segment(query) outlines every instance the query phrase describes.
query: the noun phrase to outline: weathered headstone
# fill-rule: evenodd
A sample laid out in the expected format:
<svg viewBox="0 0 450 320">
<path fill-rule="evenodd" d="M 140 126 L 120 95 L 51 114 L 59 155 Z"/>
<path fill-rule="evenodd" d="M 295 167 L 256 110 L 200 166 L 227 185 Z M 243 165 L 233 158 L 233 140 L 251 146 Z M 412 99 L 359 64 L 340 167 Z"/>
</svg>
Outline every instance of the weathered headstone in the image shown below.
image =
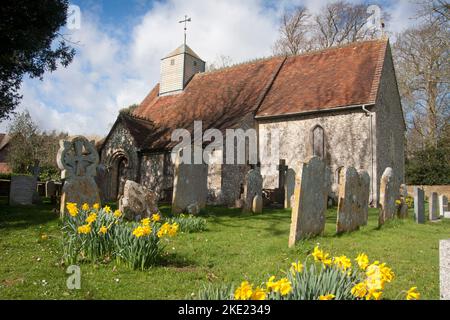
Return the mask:
<svg viewBox="0 0 450 320">
<path fill-rule="evenodd" d="M 258 195 L 257 195 L 253 198 L 252 207 L 252 212 L 255 213 L 262 213 L 263 207 L 263 201 L 262 196 Z"/>
<path fill-rule="evenodd" d="M 149 190 L 145 187 L 131 180 L 126 180 L 124 187 L 124 194 L 120 197 L 119 202 L 119 210 L 123 213 L 125 218 L 132 221 L 139 220 L 145 217 L 150 217 L 152 214 L 159 213 L 157 202 L 157 195 L 153 192 Z"/>
<path fill-rule="evenodd" d="M 186 211 L 188 214 L 193 215 L 197 215 L 199 214 L 201 209 L 200 208 L 198 204 L 197 203 L 193 203 L 189 205 L 188 204 Z"/>
<path fill-rule="evenodd" d="M 445 211 L 444 214 L 443 218 L 448 219 L 450 219 L 450 211 Z"/>
<path fill-rule="evenodd" d="M 253 202 L 254 196 L 260 196 L 262 201 L 262 188 L 263 180 L 260 171 L 259 167 L 252 169 L 246 174 L 244 185 L 244 191 L 243 198 L 244 202 L 243 211 L 248 211 L 246 212 L 252 211 Z"/>
<path fill-rule="evenodd" d="M 336 232 L 339 233 L 357 230 L 362 225 L 367 224 L 368 209 L 370 178 L 367 172 L 365 171 L 358 173 L 354 167 L 347 167 L 341 171 L 340 176 L 338 203 L 338 209 L 336 227 Z"/>
<path fill-rule="evenodd" d="M 414 188 L 414 207 L 415 219 L 417 223 L 425 223 L 425 208 L 424 199 L 425 195 L 423 189 L 416 186 Z"/>
<path fill-rule="evenodd" d="M 29 176 L 21 175 L 17 176 L 13 175 L 11 178 L 10 190 L 9 199 L 9 203 L 12 205 L 33 205 L 33 197 L 36 191 L 37 178 L 33 176 Z"/>
<path fill-rule="evenodd" d="M 49 198 L 56 196 L 56 189 L 54 181 L 47 181 L 45 184 L 45 195 L 48 199 Z"/>
<path fill-rule="evenodd" d="M 440 217 L 444 217 L 445 210 L 446 211 L 448 211 L 448 198 L 444 195 L 439 195 L 439 213 Z"/>
<path fill-rule="evenodd" d="M 205 164 L 194 164 L 184 163 L 181 157 L 177 156 L 175 163 L 174 176 L 174 182 L 172 202 L 172 213 L 179 213 L 186 212 L 188 206 L 192 204 L 197 203 L 200 209 L 205 208 L 208 192 L 207 184 L 208 170 L 208 166 Z"/>
<path fill-rule="evenodd" d="M 450 300 L 450 239 L 447 240 L 440 240 L 439 245 L 439 250 L 440 272 L 440 300 Z"/>
<path fill-rule="evenodd" d="M 439 217 L 439 213 L 438 209 L 439 205 L 438 200 L 438 194 L 435 192 L 431 192 L 429 198 L 429 219 L 430 221 L 437 220 Z"/>
<path fill-rule="evenodd" d="M 66 209 L 66 203 L 71 202 L 79 204 L 87 203 L 92 206 L 95 203 L 100 203 L 99 191 L 94 178 L 99 160 L 99 156 L 94 145 L 82 136 L 76 136 L 66 140 L 60 140 L 60 148 L 58 152 L 57 159 L 58 166 L 61 170 L 61 178 L 65 181 L 62 189 L 60 213 L 63 217 Z"/>
<path fill-rule="evenodd" d="M 292 208 L 291 197 L 293 196 L 295 188 L 295 172 L 292 168 L 288 168 L 286 172 L 285 179 L 285 184 L 284 188 L 285 192 L 285 199 L 284 208 Z"/>
<path fill-rule="evenodd" d="M 398 190 L 395 186 L 395 179 L 393 169 L 387 166 L 381 178 L 380 185 L 380 199 L 379 222 L 379 226 L 383 225 L 387 220 L 392 219 L 395 215 L 397 210 L 395 202 L 398 194 Z"/>
<path fill-rule="evenodd" d="M 327 206 L 328 184 L 326 173 L 326 166 L 324 161 L 318 157 L 311 157 L 308 162 L 302 163 L 296 176 L 296 182 L 294 194 L 295 198 L 292 210 L 289 243 L 290 247 L 294 246 L 299 239 L 306 238 L 322 234 L 325 226 L 325 213 Z"/>
<path fill-rule="evenodd" d="M 400 204 L 398 214 L 399 218 L 407 218 L 408 214 L 408 206 L 406 202 L 406 199 L 408 195 L 407 188 L 408 187 L 404 184 L 401 184 L 400 187 Z"/>
</svg>

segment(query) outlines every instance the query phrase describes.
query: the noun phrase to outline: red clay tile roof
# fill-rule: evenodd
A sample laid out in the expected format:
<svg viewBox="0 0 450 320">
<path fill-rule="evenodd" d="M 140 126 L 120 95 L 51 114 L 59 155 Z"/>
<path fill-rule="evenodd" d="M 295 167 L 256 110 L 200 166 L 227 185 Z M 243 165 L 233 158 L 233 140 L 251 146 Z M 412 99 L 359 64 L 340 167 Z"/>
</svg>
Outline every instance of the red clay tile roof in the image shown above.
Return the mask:
<svg viewBox="0 0 450 320">
<path fill-rule="evenodd" d="M 134 116 L 148 119 L 146 126 L 153 129 L 145 134 L 142 130 L 135 133 L 141 147 L 150 150 L 167 148 L 171 146 L 170 139 L 171 132 L 177 128 L 185 128 L 192 131 L 193 120 L 203 120 L 203 130 L 211 128 L 222 130 L 238 125 L 246 115 L 252 114 L 258 117 L 287 115 L 295 113 L 321 111 L 345 106 L 375 103 L 388 40 L 374 40 L 354 43 L 338 48 L 333 48 L 286 58 L 276 57 L 243 64 L 211 72 L 196 74 L 181 94 L 158 97 L 159 85 L 155 86 L 127 121 L 131 121 L 128 127 L 132 127 Z"/>
<path fill-rule="evenodd" d="M 11 173 L 11 169 L 8 164 L 9 163 L 1 162 L 0 163 L 0 173 L 5 173 L 3 174 Z"/>
</svg>

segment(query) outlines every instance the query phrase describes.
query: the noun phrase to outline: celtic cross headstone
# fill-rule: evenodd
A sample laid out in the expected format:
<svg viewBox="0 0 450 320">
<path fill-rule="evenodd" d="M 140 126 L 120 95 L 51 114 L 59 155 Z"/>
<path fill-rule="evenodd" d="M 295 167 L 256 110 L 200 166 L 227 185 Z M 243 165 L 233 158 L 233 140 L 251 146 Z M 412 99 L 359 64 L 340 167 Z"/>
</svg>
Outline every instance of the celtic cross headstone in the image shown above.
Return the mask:
<svg viewBox="0 0 450 320">
<path fill-rule="evenodd" d="M 60 148 L 58 152 L 57 159 L 58 166 L 61 170 L 61 177 L 64 181 L 61 198 L 61 206 L 60 211 L 62 217 L 64 214 L 67 202 L 74 202 L 80 205 L 84 203 L 91 205 L 95 203 L 100 203 L 99 191 L 94 178 L 96 174 L 96 170 L 99 162 L 99 156 L 97 151 L 92 143 L 82 136 L 76 136 L 66 140 L 60 140 Z"/>
</svg>

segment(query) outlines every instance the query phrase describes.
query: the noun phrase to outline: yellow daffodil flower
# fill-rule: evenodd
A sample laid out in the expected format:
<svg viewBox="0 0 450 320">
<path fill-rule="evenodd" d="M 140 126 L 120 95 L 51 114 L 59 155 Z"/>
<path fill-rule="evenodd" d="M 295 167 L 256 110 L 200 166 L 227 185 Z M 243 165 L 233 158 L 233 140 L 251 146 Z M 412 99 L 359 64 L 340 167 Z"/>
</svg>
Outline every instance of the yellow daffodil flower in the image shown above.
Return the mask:
<svg viewBox="0 0 450 320">
<path fill-rule="evenodd" d="M 362 282 L 357 284 L 351 289 L 351 294 L 356 297 L 359 298 L 364 298 L 364 297 L 367 293 L 367 288 L 366 283 Z"/>
<path fill-rule="evenodd" d="M 105 213 L 109 213 L 108 214 L 112 212 L 111 208 L 110 207 L 106 205 L 103 209 L 104 209 Z"/>
<path fill-rule="evenodd" d="M 351 260 L 344 255 L 337 257 L 334 258 L 334 263 L 336 266 L 344 271 L 351 268 Z"/>
<path fill-rule="evenodd" d="M 66 205 L 66 207 L 68 211 L 69 214 L 73 217 L 77 216 L 78 214 L 78 210 L 77 205 L 76 203 L 72 203 L 68 202 Z"/>
<path fill-rule="evenodd" d="M 332 294 L 329 294 L 325 295 L 321 295 L 319 296 L 319 300 L 333 300 L 335 297 L 336 296 Z"/>
<path fill-rule="evenodd" d="M 303 270 L 303 264 L 300 262 L 294 262 L 290 264 L 292 265 L 291 266 L 290 270 L 292 274 L 299 273 L 301 273 Z"/>
<path fill-rule="evenodd" d="M 89 224 L 92 224 L 95 220 L 96 222 L 97 216 L 97 214 L 95 213 L 91 213 L 86 219 L 85 221 Z"/>
<path fill-rule="evenodd" d="M 358 265 L 361 270 L 365 271 L 369 265 L 369 261 L 368 256 L 364 253 L 360 253 L 355 260 L 356 261 Z"/>
<path fill-rule="evenodd" d="M 406 299 L 409 300 L 419 300 L 420 298 L 420 294 L 417 290 L 417 287 L 411 287 L 407 292 Z"/>
<path fill-rule="evenodd" d="M 259 287 L 256 287 L 253 291 L 251 296 L 250 299 L 251 300 L 265 300 L 267 295 L 265 290 Z"/>
<path fill-rule="evenodd" d="M 83 203 L 82 208 L 82 210 L 87 211 L 89 210 L 89 204 L 87 203 Z"/>
<path fill-rule="evenodd" d="M 98 210 L 100 209 L 100 204 L 99 203 L 95 203 L 93 206 L 93 209 Z"/>
<path fill-rule="evenodd" d="M 161 220 L 161 216 L 160 215 L 156 213 L 157 214 L 152 214 L 152 220 L 153 222 L 157 222 Z"/>
<path fill-rule="evenodd" d="M 79 226 L 78 229 L 78 233 L 81 234 L 87 234 L 91 232 L 91 226 L 90 224 L 86 224 L 86 225 Z"/>
<path fill-rule="evenodd" d="M 99 229 L 99 234 L 103 234 L 103 235 L 107 233 L 108 229 L 107 227 L 103 226 Z"/>
<path fill-rule="evenodd" d="M 122 214 L 120 210 L 118 209 L 116 210 L 115 210 L 113 215 L 114 215 L 115 218 L 120 218 Z"/>
<path fill-rule="evenodd" d="M 235 290 L 234 297 L 235 300 L 247 300 L 251 298 L 253 293 L 252 289 L 252 285 L 247 281 L 243 281 L 240 286 Z"/>
</svg>

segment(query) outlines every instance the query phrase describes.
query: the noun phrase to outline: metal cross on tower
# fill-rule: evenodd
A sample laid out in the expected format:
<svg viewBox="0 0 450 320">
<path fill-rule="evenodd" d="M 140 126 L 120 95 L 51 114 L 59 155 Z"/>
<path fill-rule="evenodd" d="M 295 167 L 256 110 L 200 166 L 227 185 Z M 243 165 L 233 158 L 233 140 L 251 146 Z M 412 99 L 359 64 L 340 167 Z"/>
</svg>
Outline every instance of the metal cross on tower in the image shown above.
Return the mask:
<svg viewBox="0 0 450 320">
<path fill-rule="evenodd" d="M 189 16 L 185 15 L 184 20 L 179 21 L 179 23 L 184 23 L 184 45 L 186 45 L 186 36 L 187 26 L 187 22 L 191 22 L 191 18 L 189 18 L 187 17 Z"/>
</svg>

